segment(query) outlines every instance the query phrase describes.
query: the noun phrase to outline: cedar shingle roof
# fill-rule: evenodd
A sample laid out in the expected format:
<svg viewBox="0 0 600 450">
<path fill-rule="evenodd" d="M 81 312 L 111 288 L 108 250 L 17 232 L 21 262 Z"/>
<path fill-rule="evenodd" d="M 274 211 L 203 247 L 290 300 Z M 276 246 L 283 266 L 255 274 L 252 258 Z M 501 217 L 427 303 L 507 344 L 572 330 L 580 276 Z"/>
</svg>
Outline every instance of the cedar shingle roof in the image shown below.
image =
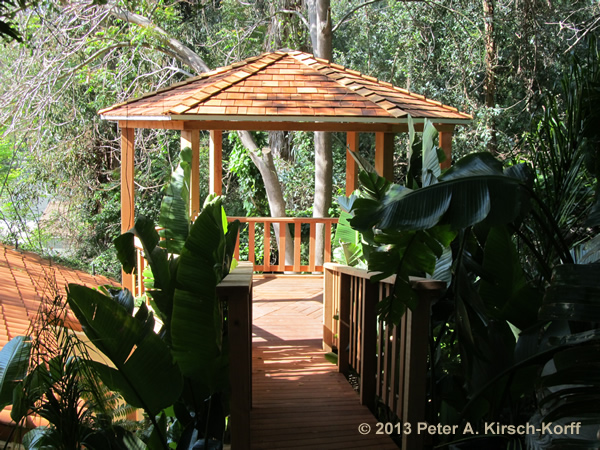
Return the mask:
<svg viewBox="0 0 600 450">
<path fill-rule="evenodd" d="M 53 289 L 49 287 L 54 284 L 62 295 L 66 297 L 65 287 L 69 283 L 77 283 L 92 287 L 103 285 L 119 285 L 114 281 L 102 276 L 93 276 L 81 271 L 67 268 L 56 264 L 33 253 L 20 251 L 0 243 L 0 349 L 13 337 L 26 335 L 40 307 L 43 297 L 53 295 Z M 7 439 L 11 430 L 15 425 L 10 416 L 11 405 L 0 411 L 0 438 Z M 27 428 L 47 424 L 38 417 L 29 417 L 27 424 Z M 81 330 L 73 313 L 69 312 L 67 319 L 73 328 Z"/>
<path fill-rule="evenodd" d="M 67 268 L 56 264 L 33 253 L 20 251 L 0 243 L 0 349 L 11 339 L 20 335 L 26 335 L 31 322 L 35 318 L 43 297 L 49 295 L 53 295 L 50 285 L 55 281 L 60 293 L 66 297 L 65 287 L 69 283 L 77 283 L 92 287 L 103 285 L 119 285 L 114 281 L 102 276 L 93 276 L 81 271 Z"/>
<path fill-rule="evenodd" d="M 235 64 L 212 71 L 130 101 L 101 110 L 100 114 L 107 120 L 195 120 L 266 121 L 277 122 L 286 121 L 407 123 L 408 114 L 417 121 L 427 118 L 437 123 L 465 123 L 473 118 L 453 108 L 336 64 L 299 51 L 278 51 L 251 58 Z"/>
</svg>

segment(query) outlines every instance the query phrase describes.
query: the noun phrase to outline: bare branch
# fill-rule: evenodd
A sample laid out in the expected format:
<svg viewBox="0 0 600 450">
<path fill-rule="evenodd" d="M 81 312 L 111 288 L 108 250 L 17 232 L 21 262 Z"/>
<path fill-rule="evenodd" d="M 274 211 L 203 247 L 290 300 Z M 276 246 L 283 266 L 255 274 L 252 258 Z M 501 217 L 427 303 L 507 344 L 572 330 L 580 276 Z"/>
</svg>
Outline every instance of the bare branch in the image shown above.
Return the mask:
<svg viewBox="0 0 600 450">
<path fill-rule="evenodd" d="M 333 27 L 332 32 L 333 33 L 342 25 L 348 20 L 350 16 L 360 9 L 374 3 L 380 2 L 382 0 L 370 0 L 368 1 L 360 4 L 346 13 L 338 23 Z M 415 1 L 413 0 L 408 0 L 411 1 Z"/>
</svg>

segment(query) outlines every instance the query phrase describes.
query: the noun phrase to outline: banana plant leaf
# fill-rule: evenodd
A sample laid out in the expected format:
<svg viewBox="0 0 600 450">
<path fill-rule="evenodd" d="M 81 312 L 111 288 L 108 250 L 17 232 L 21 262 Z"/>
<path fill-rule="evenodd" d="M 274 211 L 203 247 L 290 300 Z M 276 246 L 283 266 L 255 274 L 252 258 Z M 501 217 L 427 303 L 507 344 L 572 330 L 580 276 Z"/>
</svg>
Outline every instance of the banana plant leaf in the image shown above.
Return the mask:
<svg viewBox="0 0 600 450">
<path fill-rule="evenodd" d="M 221 307 L 216 294 L 216 287 L 225 275 L 227 262 L 231 257 L 232 249 L 231 240 L 237 238 L 237 223 L 230 224 L 227 235 L 224 235 L 221 200 L 217 200 L 207 204 L 192 226 L 181 256 L 177 277 L 178 287 L 175 291 L 171 326 L 173 354 L 181 368 L 184 375 L 196 381 L 206 388 L 209 393 L 225 388 L 227 384 L 227 359 L 222 340 L 222 327 L 223 319 Z"/>
<path fill-rule="evenodd" d="M 174 278 L 177 268 L 178 258 L 174 256 L 169 258 L 167 251 L 159 246 L 159 236 L 152 221 L 144 216 L 140 216 L 136 221 L 134 227 L 114 240 L 117 256 L 126 273 L 131 273 L 136 266 L 137 258 L 134 240 L 137 236 L 142 244 L 145 257 L 152 272 L 151 283 L 147 285 L 148 293 L 155 305 L 164 323 L 168 324 L 172 309 L 172 301 L 175 289 Z"/>
<path fill-rule="evenodd" d="M 117 370 L 97 362 L 96 367 L 103 381 L 111 388 L 119 391 L 127 402 L 133 406 L 142 408 L 153 417 L 162 409 L 174 403 L 181 394 L 183 387 L 183 380 L 181 372 L 175 363 L 167 346 L 163 340 L 145 326 L 144 322 L 133 317 L 112 299 L 95 290 L 70 283 L 67 297 L 69 305 L 80 322 L 85 333 L 101 352 L 109 358 Z"/>
<path fill-rule="evenodd" d="M 31 342 L 29 338 L 22 336 L 17 336 L 9 341 L 0 352 L 0 410 L 13 402 L 13 391 L 17 383 L 21 381 L 25 376 L 28 368 L 29 358 L 31 347 Z"/>
<path fill-rule="evenodd" d="M 520 187 L 522 180 L 514 176 L 514 171 L 504 172 L 500 162 L 488 153 L 476 153 L 463 158 L 440 178 L 440 182 L 417 190 L 413 190 L 395 185 L 387 192 L 381 203 L 374 203 L 366 212 L 363 206 L 363 213 L 372 214 L 377 220 L 378 228 L 398 230 L 422 230 L 431 228 L 440 223 L 451 225 L 455 229 L 461 229 L 486 220 L 491 224 L 502 224 L 512 222 L 520 214 L 522 205 Z M 350 224 L 355 225 L 355 219 Z"/>
<path fill-rule="evenodd" d="M 489 232 L 485 244 L 483 266 L 484 273 L 481 278 L 479 293 L 486 306 L 490 317 L 509 321 L 520 329 L 526 329 L 536 324 L 538 311 L 542 303 L 542 293 L 528 284 L 515 247 L 510 234 L 505 227 L 492 227 Z"/>
<path fill-rule="evenodd" d="M 189 197 L 189 189 L 182 165 L 183 163 L 171 174 L 171 179 L 167 187 L 162 201 L 158 223 L 161 228 L 160 235 L 163 239 L 160 243 L 161 247 L 165 248 L 169 253 L 180 254 L 182 250 L 189 232 L 190 225 L 189 212 L 189 204 L 187 200 Z M 182 159 L 185 152 L 182 151 Z"/>
</svg>

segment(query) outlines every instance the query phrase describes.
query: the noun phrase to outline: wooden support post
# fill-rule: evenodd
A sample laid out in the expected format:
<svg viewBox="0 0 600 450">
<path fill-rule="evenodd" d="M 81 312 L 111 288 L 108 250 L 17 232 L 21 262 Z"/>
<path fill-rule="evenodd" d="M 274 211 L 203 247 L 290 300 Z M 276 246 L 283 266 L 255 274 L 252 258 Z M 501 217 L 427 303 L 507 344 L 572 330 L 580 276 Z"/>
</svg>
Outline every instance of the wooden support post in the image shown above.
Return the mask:
<svg viewBox="0 0 600 450">
<path fill-rule="evenodd" d="M 393 182 L 394 176 L 393 158 L 394 154 L 394 133 L 376 132 L 375 164 L 375 171 L 381 176 L 392 182 Z"/>
<path fill-rule="evenodd" d="M 210 181 L 210 194 L 222 195 L 222 130 L 210 130 L 210 169 L 209 173 Z"/>
<path fill-rule="evenodd" d="M 181 149 L 188 147 L 191 149 L 190 176 L 190 196 L 189 213 L 191 219 L 195 218 L 200 212 L 200 198 L 199 159 L 199 149 L 200 135 L 199 130 L 183 130 L 181 133 Z"/>
<path fill-rule="evenodd" d="M 134 173 L 134 158 L 135 154 L 134 141 L 134 128 L 122 128 L 121 131 L 121 232 L 124 233 L 134 226 L 135 202 Z M 127 274 L 122 270 L 122 285 L 134 294 L 135 282 L 134 274 Z"/>
<path fill-rule="evenodd" d="M 452 138 L 454 127 L 454 125 L 437 125 L 436 128 L 439 133 L 439 146 L 444 152 L 446 159 L 440 165 L 441 169 L 446 169 L 451 167 L 452 159 Z"/>
<path fill-rule="evenodd" d="M 360 400 L 361 404 L 367 406 L 374 414 L 375 410 L 375 398 L 377 375 L 376 371 L 377 363 L 377 317 L 376 310 L 379 299 L 379 284 L 370 282 L 370 280 L 366 280 L 363 284 L 364 288 L 362 316 L 361 331 L 360 339 L 361 357 L 360 362 L 361 366 L 360 371 Z"/>
<path fill-rule="evenodd" d="M 346 165 L 346 196 L 350 196 L 358 187 L 358 167 L 354 159 L 351 154 L 351 152 L 358 154 L 359 148 L 359 132 L 347 132 L 347 142 Z"/>
</svg>

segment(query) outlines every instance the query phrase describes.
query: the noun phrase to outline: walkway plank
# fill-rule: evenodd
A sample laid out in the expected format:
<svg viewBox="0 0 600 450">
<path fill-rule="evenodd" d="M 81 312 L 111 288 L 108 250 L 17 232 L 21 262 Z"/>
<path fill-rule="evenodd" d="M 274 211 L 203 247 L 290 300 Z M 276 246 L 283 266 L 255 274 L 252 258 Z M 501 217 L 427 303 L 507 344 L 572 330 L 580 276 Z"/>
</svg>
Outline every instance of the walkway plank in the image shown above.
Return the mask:
<svg viewBox="0 0 600 450">
<path fill-rule="evenodd" d="M 251 448 L 256 450 L 265 449 L 295 449 L 320 448 L 335 449 L 360 448 L 394 449 L 398 448 L 388 436 L 375 434 L 376 420 L 367 408 L 360 405 L 358 396 L 343 375 L 337 372 L 337 367 L 326 360 L 322 348 L 323 321 L 322 316 L 322 277 L 255 278 L 253 292 L 253 409 L 251 413 Z M 370 424 L 371 432 L 365 435 L 359 434 L 358 427 L 364 423 Z"/>
</svg>

